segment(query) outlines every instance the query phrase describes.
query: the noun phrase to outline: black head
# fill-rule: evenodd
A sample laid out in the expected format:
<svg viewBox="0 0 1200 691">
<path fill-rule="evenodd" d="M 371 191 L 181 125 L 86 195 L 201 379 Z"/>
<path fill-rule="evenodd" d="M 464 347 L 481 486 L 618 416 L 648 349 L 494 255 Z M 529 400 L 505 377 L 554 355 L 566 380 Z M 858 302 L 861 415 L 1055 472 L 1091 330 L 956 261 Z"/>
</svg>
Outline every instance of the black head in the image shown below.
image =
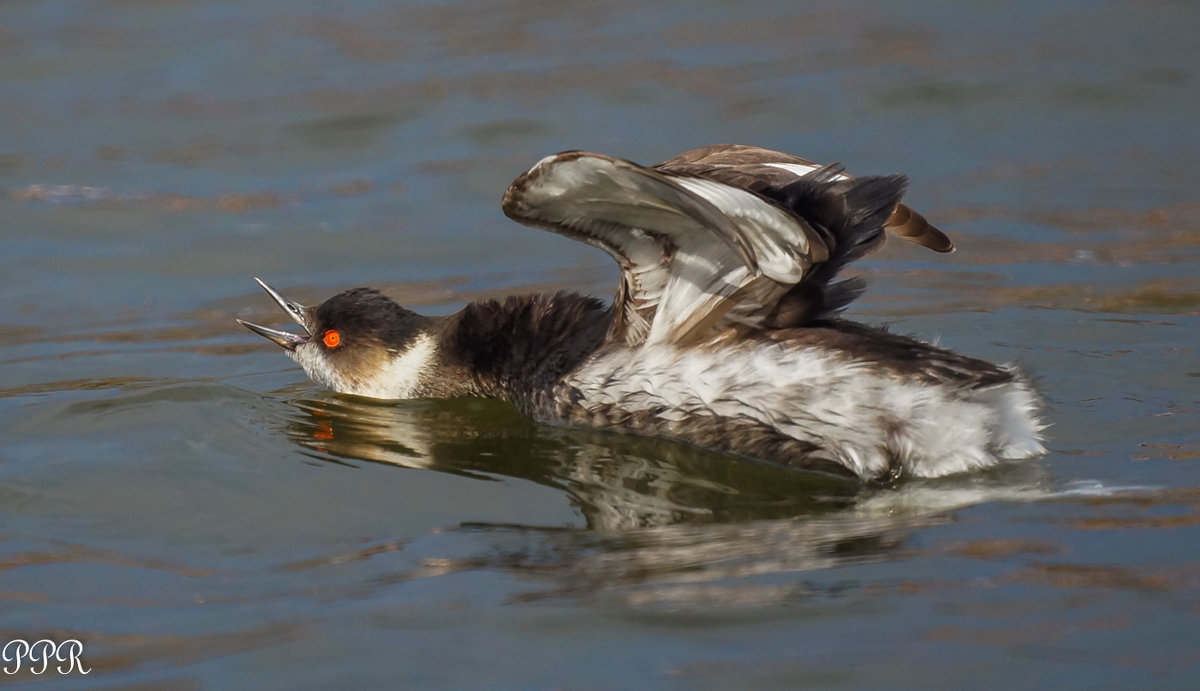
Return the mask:
<svg viewBox="0 0 1200 691">
<path fill-rule="evenodd" d="M 405 365 L 422 369 L 429 359 L 424 356 L 403 360 L 421 337 L 427 334 L 430 319 L 402 307 L 376 290 L 364 287 L 347 290 L 332 297 L 315 307 L 305 307 L 287 300 L 264 283 L 258 281 L 268 293 L 307 333 L 301 334 L 282 331 L 238 320 L 246 327 L 283 347 L 315 381 L 339 392 L 400 398 L 411 384 Z"/>
<path fill-rule="evenodd" d="M 380 348 L 395 352 L 405 350 L 413 338 L 420 333 L 427 322 L 427 318 L 404 308 L 375 289 L 360 287 L 344 291 L 328 299 L 309 312 L 310 332 L 315 340 L 330 352 L 349 351 L 359 347 Z"/>
</svg>

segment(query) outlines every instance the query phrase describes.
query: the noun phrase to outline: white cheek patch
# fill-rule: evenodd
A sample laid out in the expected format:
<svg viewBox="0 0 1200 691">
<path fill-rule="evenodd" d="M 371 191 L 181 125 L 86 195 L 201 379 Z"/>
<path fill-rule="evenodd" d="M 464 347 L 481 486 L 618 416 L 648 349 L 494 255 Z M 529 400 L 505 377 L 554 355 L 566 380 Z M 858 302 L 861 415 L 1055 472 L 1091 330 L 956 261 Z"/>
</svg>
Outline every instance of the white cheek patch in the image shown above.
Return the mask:
<svg viewBox="0 0 1200 691">
<path fill-rule="evenodd" d="M 335 371 L 330 368 L 319 348 L 315 342 L 310 342 L 298 346 L 287 353 L 289 357 L 299 364 L 308 376 L 316 383 L 325 388 L 340 392 L 342 388 L 340 379 Z"/>
<path fill-rule="evenodd" d="M 425 333 L 416 338 L 408 350 L 393 357 L 382 367 L 379 373 L 356 393 L 363 396 L 385 399 L 404 399 L 413 397 L 418 387 L 429 372 L 435 356 L 435 345 L 432 337 Z"/>
<path fill-rule="evenodd" d="M 289 354 L 305 371 L 313 381 L 336 392 L 380 399 L 392 400 L 412 398 L 425 377 L 429 373 L 435 357 L 435 347 L 432 337 L 426 333 L 418 336 L 407 350 L 384 360 L 383 364 L 373 371 L 351 373 L 342 371 L 333 366 L 316 344 L 307 344 L 297 348 Z"/>
</svg>

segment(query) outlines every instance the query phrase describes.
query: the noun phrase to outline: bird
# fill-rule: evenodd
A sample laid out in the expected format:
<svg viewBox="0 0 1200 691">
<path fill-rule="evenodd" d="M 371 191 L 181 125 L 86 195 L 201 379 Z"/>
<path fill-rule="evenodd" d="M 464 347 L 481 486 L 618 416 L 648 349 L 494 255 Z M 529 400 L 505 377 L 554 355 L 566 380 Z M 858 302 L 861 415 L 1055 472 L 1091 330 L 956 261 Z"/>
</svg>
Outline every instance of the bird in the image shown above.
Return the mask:
<svg viewBox="0 0 1200 691">
<path fill-rule="evenodd" d="M 502 197 L 502 210 L 510 219 L 598 247 L 616 260 L 622 274 L 611 302 L 567 291 L 473 301 L 452 315 L 432 318 L 407 309 L 370 287 L 349 288 L 312 307 L 289 301 L 259 278 L 254 279 L 303 330 L 300 334 L 237 321 L 282 347 L 316 383 L 336 392 L 378 399 L 481 397 L 501 399 L 539 422 L 675 439 L 735 456 L 878 483 L 952 475 L 1043 454 L 1040 398 L 1027 375 L 1017 368 L 965 356 L 919 339 L 848 319 L 842 313 L 866 288 L 862 278 L 838 278 L 842 268 L 879 247 L 888 233 L 940 253 L 955 251 L 950 238 L 901 201 L 909 180 L 902 175 L 852 177 L 838 164 L 821 165 L 790 154 L 752 146 L 724 144 L 693 149 L 652 166 L 578 149 L 545 157 L 511 183 Z"/>
</svg>

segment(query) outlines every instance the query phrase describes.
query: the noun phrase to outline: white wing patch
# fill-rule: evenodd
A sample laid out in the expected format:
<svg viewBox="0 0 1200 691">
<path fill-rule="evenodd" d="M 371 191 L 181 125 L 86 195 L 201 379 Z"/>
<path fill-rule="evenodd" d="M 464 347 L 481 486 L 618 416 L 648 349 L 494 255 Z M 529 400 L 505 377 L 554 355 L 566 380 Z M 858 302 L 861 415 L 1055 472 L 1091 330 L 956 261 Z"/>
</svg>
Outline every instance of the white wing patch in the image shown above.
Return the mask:
<svg viewBox="0 0 1200 691">
<path fill-rule="evenodd" d="M 677 178 L 676 183 L 716 206 L 722 213 L 734 220 L 744 229 L 757 260 L 759 271 L 778 282 L 797 283 L 813 262 L 812 255 L 811 230 L 797 223 L 795 217 L 776 206 L 747 191 L 709 180 L 697 178 Z"/>
<path fill-rule="evenodd" d="M 820 169 L 824 167 L 814 164 L 774 163 L 764 163 L 763 165 L 791 172 L 798 177 L 802 177 Z M 842 174 L 838 174 L 831 177 L 835 180 L 842 180 L 849 179 L 849 176 Z"/>
</svg>

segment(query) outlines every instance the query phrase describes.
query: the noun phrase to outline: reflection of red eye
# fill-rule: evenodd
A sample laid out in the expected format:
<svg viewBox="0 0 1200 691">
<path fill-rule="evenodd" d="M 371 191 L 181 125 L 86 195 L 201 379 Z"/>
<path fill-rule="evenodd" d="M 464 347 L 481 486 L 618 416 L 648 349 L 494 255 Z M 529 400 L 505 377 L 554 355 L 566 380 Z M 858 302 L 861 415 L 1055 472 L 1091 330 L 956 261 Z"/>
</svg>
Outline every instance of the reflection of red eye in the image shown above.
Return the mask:
<svg viewBox="0 0 1200 691">
<path fill-rule="evenodd" d="M 337 330 L 331 329 L 325 332 L 323 338 L 324 345 L 330 348 L 335 348 L 339 346 L 341 342 L 340 334 Z"/>
</svg>

